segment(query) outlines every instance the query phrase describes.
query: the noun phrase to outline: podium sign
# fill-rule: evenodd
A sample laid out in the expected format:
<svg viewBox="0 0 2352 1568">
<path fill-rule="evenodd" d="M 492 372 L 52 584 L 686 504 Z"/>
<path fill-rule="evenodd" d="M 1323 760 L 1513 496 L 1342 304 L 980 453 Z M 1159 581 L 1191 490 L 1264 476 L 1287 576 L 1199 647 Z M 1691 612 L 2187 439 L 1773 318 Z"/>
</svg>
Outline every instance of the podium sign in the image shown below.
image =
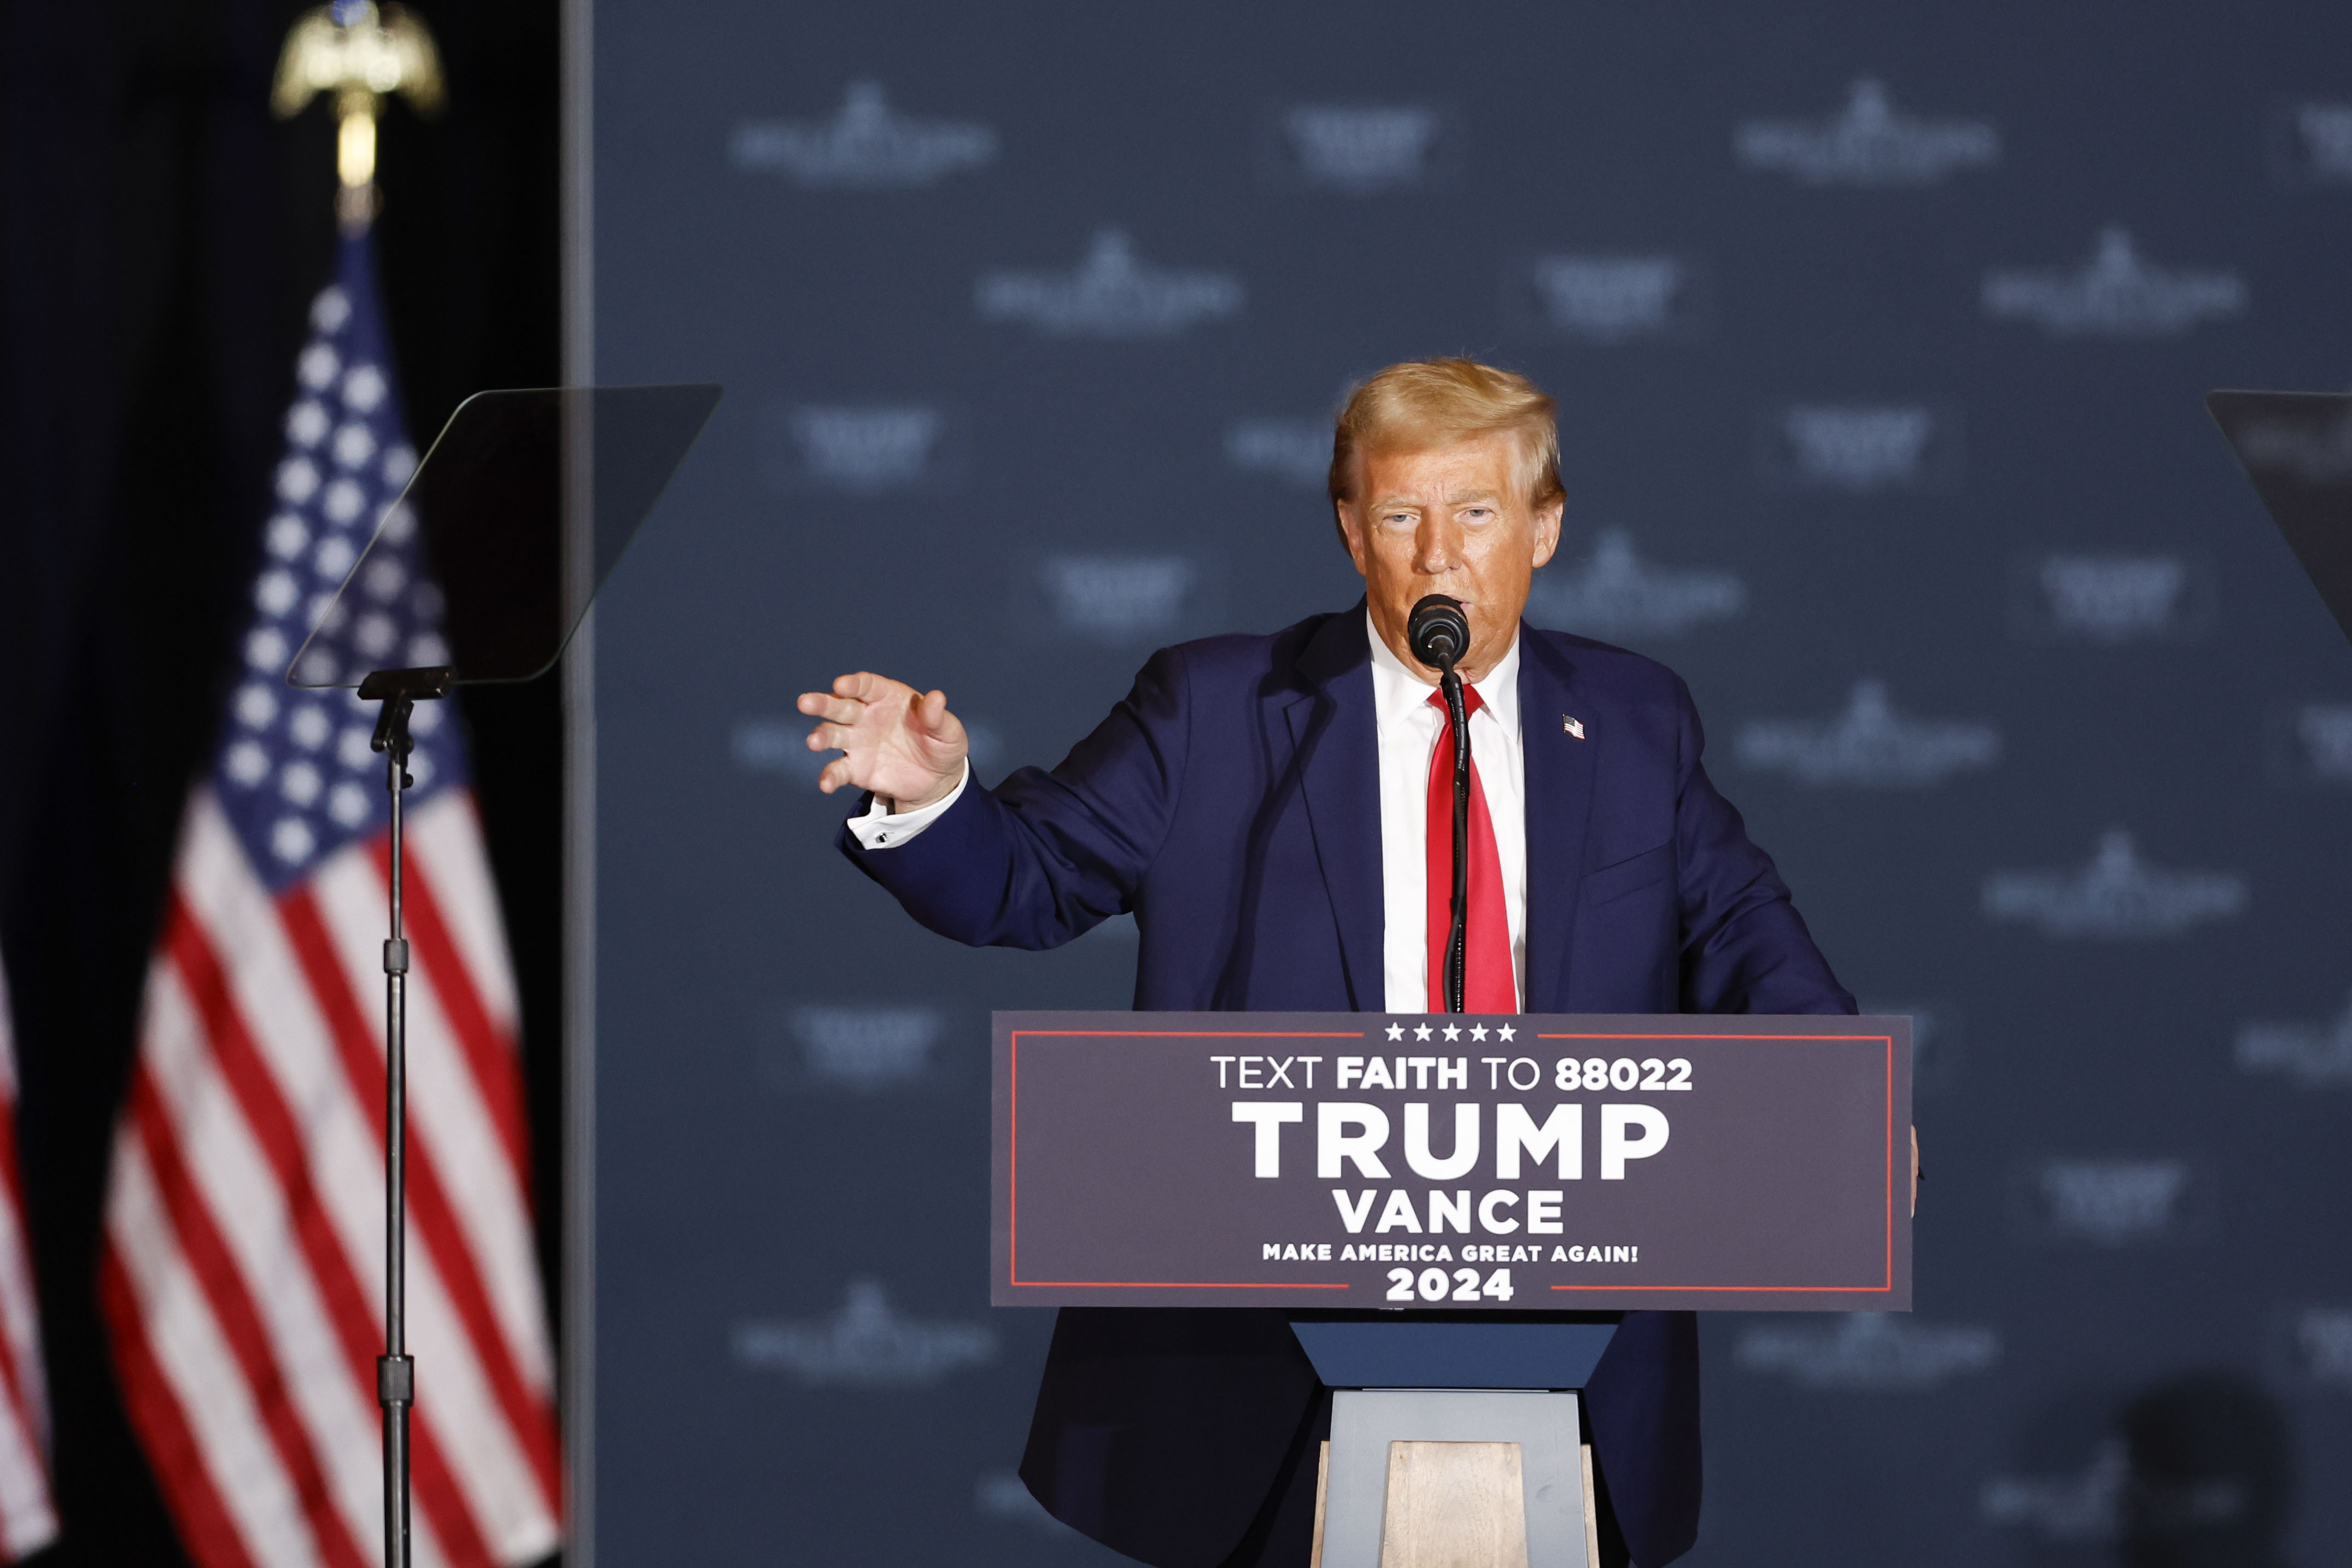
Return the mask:
<svg viewBox="0 0 2352 1568">
<path fill-rule="evenodd" d="M 1647 1309 L 1901 1310 L 1910 1308 L 1910 1032 L 1904 1017 L 1060 1013 L 994 1015 L 992 1303 L 1509 1311 Z"/>
</svg>

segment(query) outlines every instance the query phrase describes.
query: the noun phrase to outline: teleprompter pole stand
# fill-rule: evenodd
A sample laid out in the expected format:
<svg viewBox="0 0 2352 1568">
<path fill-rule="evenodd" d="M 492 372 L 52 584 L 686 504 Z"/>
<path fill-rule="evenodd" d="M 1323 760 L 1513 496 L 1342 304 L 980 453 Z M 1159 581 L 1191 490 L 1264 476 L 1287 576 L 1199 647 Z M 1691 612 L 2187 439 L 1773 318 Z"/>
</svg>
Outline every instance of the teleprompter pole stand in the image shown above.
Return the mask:
<svg viewBox="0 0 2352 1568">
<path fill-rule="evenodd" d="M 378 1361 L 378 1395 L 383 1413 L 386 1568 L 408 1568 L 411 1558 L 410 1513 L 409 1413 L 415 1392 L 414 1363 L 404 1345 L 404 1282 L 405 979 L 409 967 L 409 947 L 403 935 L 403 808 L 404 790 L 414 784 L 405 765 L 414 749 L 408 724 L 415 702 L 443 698 L 450 689 L 455 672 L 447 667 L 378 670 L 368 675 L 358 689 L 358 699 L 383 702 L 371 746 L 387 756 L 386 784 L 390 805 L 389 932 L 382 958 L 387 984 L 385 1140 L 386 1213 L 386 1349 Z"/>
</svg>

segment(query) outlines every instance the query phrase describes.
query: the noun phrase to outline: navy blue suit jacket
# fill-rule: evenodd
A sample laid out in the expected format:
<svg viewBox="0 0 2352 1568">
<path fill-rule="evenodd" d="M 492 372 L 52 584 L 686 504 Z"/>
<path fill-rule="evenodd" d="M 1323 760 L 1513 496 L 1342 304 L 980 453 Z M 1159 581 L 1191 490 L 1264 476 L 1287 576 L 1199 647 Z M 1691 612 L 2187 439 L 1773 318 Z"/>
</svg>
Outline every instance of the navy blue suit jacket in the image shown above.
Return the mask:
<svg viewBox="0 0 2352 1568">
<path fill-rule="evenodd" d="M 1153 654 L 1126 700 L 1052 772 L 1024 768 L 993 791 L 971 788 L 912 841 L 867 853 L 844 832 L 844 851 L 929 929 L 968 943 L 1048 949 L 1131 910 L 1141 938 L 1134 1004 L 1139 1010 L 1383 1010 L 1383 894 L 1374 700 L 1362 605 L 1269 635 L 1212 637 Z M 1527 829 L 1526 1007 L 1535 1013 L 1850 1013 L 1856 1010 L 1812 942 L 1778 874 L 1701 767 L 1702 731 L 1685 685 L 1657 662 L 1601 643 L 1523 626 L 1519 675 Z M 1022 1474 L 1055 1514 L 1116 1549 L 1164 1568 L 1304 1561 L 1321 1388 L 1278 1312 L 1100 1309 L 1061 1313 Z M 1695 1540 L 1700 1496 L 1696 1337 L 1690 1313 L 1628 1313 L 1585 1394 L 1597 1461 L 1624 1544 L 1640 1568 L 1662 1568 Z"/>
</svg>

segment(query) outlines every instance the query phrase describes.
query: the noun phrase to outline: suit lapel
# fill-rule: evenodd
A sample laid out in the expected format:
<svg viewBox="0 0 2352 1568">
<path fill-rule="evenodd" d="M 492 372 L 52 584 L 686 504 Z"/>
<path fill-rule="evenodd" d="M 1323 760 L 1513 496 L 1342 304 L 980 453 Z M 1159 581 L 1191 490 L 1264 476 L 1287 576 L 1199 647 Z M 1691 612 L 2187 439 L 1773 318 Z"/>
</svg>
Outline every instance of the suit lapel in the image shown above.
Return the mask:
<svg viewBox="0 0 2352 1568">
<path fill-rule="evenodd" d="M 1364 613 L 1361 605 L 1326 622 L 1302 652 L 1298 667 L 1310 689 L 1288 695 L 1284 706 L 1320 869 L 1331 902 L 1353 1005 L 1359 1010 L 1379 1010 L 1385 1005 L 1383 953 L 1384 910 L 1376 720 Z"/>
<path fill-rule="evenodd" d="M 1591 718 L 1578 704 L 1571 687 L 1574 667 L 1567 655 L 1538 633 L 1522 626 L 1519 680 L 1527 829 L 1526 1007 L 1534 1013 L 1568 1011 L 1569 964 L 1594 784 L 1598 735 L 1586 740 L 1565 731 L 1564 717 Z"/>
</svg>

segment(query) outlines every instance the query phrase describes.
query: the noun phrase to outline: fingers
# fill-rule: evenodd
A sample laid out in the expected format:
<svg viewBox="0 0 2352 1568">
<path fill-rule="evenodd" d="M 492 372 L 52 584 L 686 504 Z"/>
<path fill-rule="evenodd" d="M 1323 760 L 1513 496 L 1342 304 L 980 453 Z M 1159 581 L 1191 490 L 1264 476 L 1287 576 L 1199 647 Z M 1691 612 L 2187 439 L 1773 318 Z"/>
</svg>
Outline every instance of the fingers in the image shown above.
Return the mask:
<svg viewBox="0 0 2352 1568">
<path fill-rule="evenodd" d="M 797 710 L 804 715 L 820 718 L 835 724 L 853 725 L 861 721 L 869 705 L 852 700 L 827 696 L 820 693 L 803 693 L 796 701 Z"/>
<path fill-rule="evenodd" d="M 796 708 L 803 714 L 839 717 L 850 710 L 851 705 L 860 705 L 872 700 L 896 683 L 869 672 L 858 672 L 838 677 L 832 684 L 831 693 L 803 692 L 796 699 Z"/>
<path fill-rule="evenodd" d="M 831 693 L 803 692 L 794 702 L 798 711 L 813 717 L 822 717 L 839 723 L 855 723 L 866 707 L 889 700 L 894 696 L 914 697 L 911 689 L 891 679 L 868 672 L 856 672 L 841 676 L 833 682 Z M 944 706 L 943 694 L 933 693 Z"/>
<path fill-rule="evenodd" d="M 860 671 L 838 677 L 832 685 L 835 696 L 863 702 L 875 700 L 894 687 L 906 689 L 901 683 L 870 672 Z"/>
<path fill-rule="evenodd" d="M 852 769 L 847 757 L 835 759 L 821 771 L 818 779 L 818 785 L 822 793 L 829 795 L 852 784 Z"/>
</svg>

